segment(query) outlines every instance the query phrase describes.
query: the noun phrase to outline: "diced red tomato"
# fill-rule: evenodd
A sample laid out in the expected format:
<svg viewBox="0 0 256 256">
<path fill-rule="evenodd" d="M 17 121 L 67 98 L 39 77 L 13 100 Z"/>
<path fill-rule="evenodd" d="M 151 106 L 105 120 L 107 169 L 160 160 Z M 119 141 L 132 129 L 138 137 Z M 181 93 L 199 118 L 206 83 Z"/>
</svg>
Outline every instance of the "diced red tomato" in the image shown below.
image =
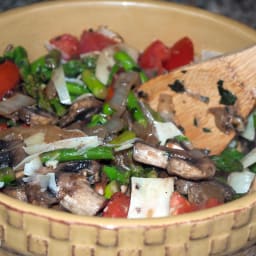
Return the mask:
<svg viewBox="0 0 256 256">
<path fill-rule="evenodd" d="M 61 52 L 62 56 L 65 60 L 67 60 L 75 58 L 79 56 L 79 40 L 74 36 L 70 34 L 64 34 L 53 38 L 49 41 L 53 46 Z"/>
<path fill-rule="evenodd" d="M 120 218 L 126 218 L 128 214 L 128 211 L 130 203 L 130 197 L 120 192 L 116 192 L 111 198 L 104 210 L 103 213 L 103 217 Z"/>
<path fill-rule="evenodd" d="M 20 80 L 20 76 L 18 67 L 11 61 L 7 60 L 0 64 L 0 99 L 9 91 L 13 89 L 18 84 Z"/>
<path fill-rule="evenodd" d="M 197 206 L 192 204 L 183 196 L 179 193 L 175 191 L 175 192 L 172 193 L 170 200 L 171 215 L 175 215 L 192 212 L 196 210 L 197 210 Z"/>
<path fill-rule="evenodd" d="M 163 62 L 163 65 L 165 69 L 169 71 L 174 69 L 188 64 L 192 62 L 194 58 L 194 50 L 193 43 L 190 38 L 186 37 L 184 37 L 175 43 L 170 49 L 168 58 Z"/>
<path fill-rule="evenodd" d="M 94 51 L 100 51 L 106 47 L 116 44 L 116 41 L 95 31 L 86 30 L 82 33 L 80 41 L 80 52 L 81 54 Z"/>
<path fill-rule="evenodd" d="M 161 41 L 159 40 L 155 40 L 147 47 L 139 57 L 139 58 L 138 62 L 140 67 L 144 69 L 149 69 L 154 70 L 159 74 L 163 72 L 163 61 L 167 59 L 169 55 L 169 50 L 167 46 Z"/>
<path fill-rule="evenodd" d="M 108 87 L 107 95 L 105 101 L 110 101 L 114 95 L 114 88 L 113 84 Z"/>
<path fill-rule="evenodd" d="M 175 191 L 176 192 L 173 192 L 171 197 L 170 200 L 171 215 L 176 215 L 180 214 L 187 213 L 199 210 L 206 209 L 217 206 L 223 204 L 217 200 L 219 199 L 213 198 L 209 198 L 205 203 L 201 204 L 194 204 L 190 202 L 183 196 L 179 193 Z"/>
<path fill-rule="evenodd" d="M 0 123 L 0 132 L 4 130 L 8 129 L 8 127 L 6 123 Z"/>
</svg>

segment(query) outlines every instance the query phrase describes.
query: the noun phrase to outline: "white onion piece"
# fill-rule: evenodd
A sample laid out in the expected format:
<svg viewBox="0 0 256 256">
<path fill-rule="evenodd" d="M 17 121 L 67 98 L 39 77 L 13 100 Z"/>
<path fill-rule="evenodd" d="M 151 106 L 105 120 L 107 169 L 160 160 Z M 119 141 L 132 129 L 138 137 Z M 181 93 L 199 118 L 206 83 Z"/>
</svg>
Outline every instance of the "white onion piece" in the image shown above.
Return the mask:
<svg viewBox="0 0 256 256">
<path fill-rule="evenodd" d="M 248 192 L 253 181 L 255 176 L 255 174 L 251 172 L 247 169 L 243 170 L 245 171 L 239 172 L 234 172 L 230 173 L 228 177 L 227 182 L 235 191 L 237 193 L 241 194 L 246 193 Z"/>
<path fill-rule="evenodd" d="M 3 188 L 5 186 L 5 182 L 0 181 L 0 188 Z"/>
<path fill-rule="evenodd" d="M 47 175 L 49 178 L 48 187 L 52 193 L 53 192 L 55 194 L 57 194 L 59 190 L 59 187 L 58 187 L 56 182 L 55 173 L 47 173 Z"/>
<path fill-rule="evenodd" d="M 250 166 L 255 163 L 256 163 L 256 148 L 253 149 L 248 153 L 240 160 L 244 168 L 246 168 Z"/>
<path fill-rule="evenodd" d="M 61 103 L 66 105 L 70 105 L 72 103 L 71 98 L 70 96 L 66 85 L 64 71 L 62 65 L 61 65 L 56 69 L 54 70 L 52 76 L 52 80 L 56 89 L 58 95 Z"/>
<path fill-rule="evenodd" d="M 37 158 L 39 154 L 32 154 L 34 155 L 30 155 L 25 158 L 19 163 L 15 166 L 13 168 L 14 170 L 18 170 L 24 167 L 25 164 L 30 162 L 31 161 L 35 158 Z"/>
<path fill-rule="evenodd" d="M 94 147 L 98 146 L 102 144 L 102 139 L 97 136 L 83 136 L 85 137 L 80 137 L 70 138 L 53 142 L 51 143 L 43 143 L 38 145 L 34 145 L 26 147 L 24 147 L 24 151 L 29 155 L 42 153 L 45 152 L 63 148 L 77 148 Z"/>
<path fill-rule="evenodd" d="M 41 132 L 37 132 L 39 133 L 34 134 L 29 137 L 27 137 L 24 141 L 25 145 L 27 146 L 36 145 L 43 143 L 44 143 L 45 135 L 45 133 Z"/>
<path fill-rule="evenodd" d="M 158 139 L 159 140 L 161 145 L 164 145 L 166 142 L 166 140 L 173 138 L 176 136 L 180 135 L 184 135 L 183 134 L 174 123 L 170 122 L 160 122 L 154 121 L 154 123 L 153 123 L 156 133 L 156 135 Z"/>
<path fill-rule="evenodd" d="M 114 50 L 114 48 L 112 47 L 107 47 L 101 52 L 97 60 L 95 75 L 99 81 L 100 80 L 103 84 L 107 84 L 110 73 L 111 68 L 114 64 L 115 62 L 113 58 Z"/>
<path fill-rule="evenodd" d="M 35 104 L 35 100 L 29 96 L 19 93 L 15 93 L 13 96 L 7 99 L 0 102 L 0 115 L 5 116 L 7 116 L 15 112 L 24 107 L 29 106 Z"/>
<path fill-rule="evenodd" d="M 34 158 L 30 161 L 26 163 L 25 162 L 24 169 L 24 175 L 29 176 L 30 176 L 36 173 L 36 171 L 40 169 L 42 166 L 42 165 L 41 161 L 39 157 L 36 157 Z"/>
<path fill-rule="evenodd" d="M 162 217 L 169 216 L 170 212 L 170 198 L 172 193 L 174 189 L 174 179 L 170 177 L 168 178 L 144 178 L 132 177 L 131 182 L 132 189 L 131 194 L 131 199 L 128 214 L 128 218 L 143 218 L 158 217 Z"/>
<path fill-rule="evenodd" d="M 243 133 L 241 133 L 241 136 L 250 141 L 253 141 L 255 137 L 255 131 L 254 122 L 254 118 L 255 112 L 251 114 L 250 114 L 247 120 L 247 124 Z"/>
</svg>

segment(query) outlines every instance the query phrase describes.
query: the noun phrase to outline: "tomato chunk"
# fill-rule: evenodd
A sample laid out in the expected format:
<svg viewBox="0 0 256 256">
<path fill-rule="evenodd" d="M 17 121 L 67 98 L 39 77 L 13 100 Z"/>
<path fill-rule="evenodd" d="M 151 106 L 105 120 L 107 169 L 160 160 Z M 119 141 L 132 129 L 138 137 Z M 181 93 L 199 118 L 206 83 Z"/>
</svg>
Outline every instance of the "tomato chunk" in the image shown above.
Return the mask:
<svg viewBox="0 0 256 256">
<path fill-rule="evenodd" d="M 183 196 L 179 193 L 175 191 L 175 192 L 172 193 L 170 200 L 171 215 L 175 215 L 192 212 L 196 210 L 197 210 L 197 206 L 193 204 L 192 204 Z"/>
<path fill-rule="evenodd" d="M 139 57 L 139 58 L 138 62 L 140 67 L 144 69 L 148 69 L 155 70 L 157 74 L 159 74 L 163 72 L 163 61 L 167 59 L 169 55 L 169 50 L 167 46 L 161 41 L 159 40 L 155 40 L 147 47 Z"/>
<path fill-rule="evenodd" d="M 20 80 L 20 76 L 18 67 L 11 61 L 7 60 L 0 64 L 0 99 L 9 91 L 13 89 L 18 84 Z"/>
<path fill-rule="evenodd" d="M 128 214 L 128 211 L 130 203 L 130 197 L 120 192 L 117 192 L 113 194 L 110 200 L 105 208 L 103 212 L 103 217 L 120 218 L 126 218 Z"/>
<path fill-rule="evenodd" d="M 184 37 L 175 43 L 170 49 L 168 58 L 163 62 L 163 65 L 165 69 L 169 71 L 174 69 L 188 64 L 192 62 L 194 58 L 194 48 L 193 43 L 190 38 L 186 37 Z"/>
<path fill-rule="evenodd" d="M 51 39 L 50 42 L 53 46 L 61 52 L 63 59 L 67 60 L 78 57 L 79 55 L 79 40 L 74 36 L 70 34 L 64 34 L 59 36 L 58 36 Z"/>
<path fill-rule="evenodd" d="M 95 31 L 87 30 L 86 30 L 82 33 L 80 41 L 80 52 L 81 54 L 94 51 L 100 51 L 106 47 L 116 44 L 117 42 L 114 40 Z"/>
</svg>

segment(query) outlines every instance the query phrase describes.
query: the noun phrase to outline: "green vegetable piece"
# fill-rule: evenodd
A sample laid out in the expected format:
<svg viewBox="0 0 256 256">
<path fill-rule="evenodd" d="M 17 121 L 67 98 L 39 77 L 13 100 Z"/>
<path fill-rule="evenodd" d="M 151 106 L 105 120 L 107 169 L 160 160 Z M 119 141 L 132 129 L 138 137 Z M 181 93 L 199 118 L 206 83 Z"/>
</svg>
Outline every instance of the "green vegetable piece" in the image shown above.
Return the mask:
<svg viewBox="0 0 256 256">
<path fill-rule="evenodd" d="M 13 182 L 13 180 L 14 182 L 16 178 L 15 173 L 13 169 L 9 167 L 4 168 L 0 169 L 0 181 L 6 183 L 4 184 L 9 184 Z"/>
<path fill-rule="evenodd" d="M 121 144 L 132 139 L 136 138 L 136 134 L 132 131 L 127 131 L 129 130 L 122 132 L 120 135 L 113 139 L 110 143 L 113 144 Z"/>
<path fill-rule="evenodd" d="M 138 65 L 128 53 L 124 51 L 119 51 L 114 54 L 114 59 L 117 63 L 118 64 L 126 71 L 135 71 L 139 73 L 140 74 L 140 78 L 142 83 L 146 82 L 148 79 L 148 78 L 141 68 Z M 115 71 L 116 69 L 116 68 L 112 70 Z"/>
<path fill-rule="evenodd" d="M 143 126 L 147 126 L 147 120 L 142 110 L 137 98 L 133 92 L 132 91 L 128 94 L 127 101 L 127 106 L 128 110 L 132 113 L 134 120 Z"/>
<path fill-rule="evenodd" d="M 84 70 L 82 74 L 82 79 L 85 84 L 95 97 L 101 99 L 105 99 L 105 98 L 107 94 L 107 87 L 97 79 L 93 73 L 89 70 Z"/>
<path fill-rule="evenodd" d="M 58 117 L 62 117 L 65 113 L 66 115 L 67 109 L 68 108 L 64 105 L 62 104 L 61 103 L 58 98 L 52 98 L 54 99 L 50 99 L 49 101 L 51 105 L 54 110 L 54 111 Z"/>
<path fill-rule="evenodd" d="M 70 94 L 71 95 L 76 96 L 80 96 L 84 94 L 89 93 L 89 90 L 84 86 L 80 84 L 73 82 L 67 81 L 66 84 L 68 91 Z"/>
<path fill-rule="evenodd" d="M 91 121 L 86 125 L 89 127 L 93 127 L 98 125 L 102 125 L 106 123 L 107 121 L 107 120 L 105 115 L 101 113 L 102 114 L 96 114 L 92 116 Z"/>
<path fill-rule="evenodd" d="M 185 142 L 190 140 L 188 139 L 189 138 L 183 135 L 178 135 L 173 138 L 178 142 L 184 142 L 185 140 Z"/>
<path fill-rule="evenodd" d="M 125 71 L 129 71 L 131 70 L 138 69 L 138 65 L 137 64 L 132 58 L 132 57 L 128 56 L 130 55 L 128 54 L 124 51 L 119 51 L 114 54 L 114 60 L 118 63 L 123 67 Z"/>
<path fill-rule="evenodd" d="M 110 181 L 116 181 L 121 184 L 128 184 L 129 182 L 130 174 L 127 170 L 126 172 L 124 171 L 119 170 L 117 167 L 111 166 L 104 166 L 103 169 L 103 171 L 106 175 Z"/>
<path fill-rule="evenodd" d="M 105 102 L 103 105 L 102 111 L 103 113 L 104 114 L 108 116 L 111 116 L 114 112 L 115 111 L 111 108 L 110 104 Z"/>
<path fill-rule="evenodd" d="M 81 160 L 109 160 L 114 158 L 113 151 L 113 149 L 109 147 L 103 146 L 97 146 L 99 147 L 90 148 L 80 151 L 76 149 L 72 148 L 70 149 L 60 149 L 42 153 L 40 156 L 41 162 L 44 164 L 49 161 L 51 160 L 55 160 L 59 162 L 63 162 Z"/>
<path fill-rule="evenodd" d="M 118 192 L 119 190 L 120 192 L 120 188 L 119 185 L 117 181 L 114 180 L 112 181 L 106 185 L 105 189 L 104 190 L 104 196 L 106 199 L 110 199 L 114 193 Z"/>
<path fill-rule="evenodd" d="M 218 170 L 230 173 L 231 172 L 238 172 L 243 170 L 243 167 L 241 162 L 239 161 L 243 158 L 244 154 L 234 148 L 227 148 L 219 155 L 212 156 L 211 158 L 214 162 L 216 166 L 217 170 Z"/>
</svg>

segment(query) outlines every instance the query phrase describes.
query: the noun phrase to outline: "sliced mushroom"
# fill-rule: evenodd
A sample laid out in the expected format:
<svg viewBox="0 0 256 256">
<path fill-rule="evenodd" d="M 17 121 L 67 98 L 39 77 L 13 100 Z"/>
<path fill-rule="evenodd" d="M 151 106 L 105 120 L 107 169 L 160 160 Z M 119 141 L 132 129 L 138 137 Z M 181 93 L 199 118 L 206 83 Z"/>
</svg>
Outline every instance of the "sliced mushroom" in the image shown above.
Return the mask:
<svg viewBox="0 0 256 256">
<path fill-rule="evenodd" d="M 61 205 L 67 210 L 73 213 L 80 215 L 92 216 L 96 214 L 103 207 L 105 202 L 105 198 L 97 193 L 92 189 L 84 176 L 80 174 L 62 173 L 58 178 L 57 183 L 59 187 L 59 191 L 57 194 L 57 198 L 59 198 Z"/>
<path fill-rule="evenodd" d="M 25 189 L 25 186 L 21 185 L 17 186 L 5 186 L 1 191 L 5 194 L 11 197 L 19 200 L 24 202 L 28 202 L 28 200 Z"/>
<path fill-rule="evenodd" d="M 170 175 L 176 175 L 182 177 L 186 179 L 198 180 L 202 179 L 206 179 L 214 176 L 216 169 L 214 164 L 211 159 L 206 156 L 198 159 L 192 158 L 188 151 L 175 149 L 162 149 L 151 146 L 141 142 L 137 142 L 134 146 L 133 156 L 136 161 L 162 168 L 166 169 Z"/>
<path fill-rule="evenodd" d="M 167 168 L 168 173 L 172 175 L 176 175 L 187 179 L 195 180 L 206 179 L 214 176 L 216 169 L 214 163 L 207 157 L 206 157 L 199 160 L 195 163 L 186 161 L 186 160 L 181 159 L 177 158 L 170 158 Z"/>
<path fill-rule="evenodd" d="M 0 165 L 2 168 L 10 166 L 14 166 L 16 165 L 27 156 L 23 148 L 24 144 L 22 140 L 18 140 L 8 141 L 1 140 L 0 143 Z"/>
<path fill-rule="evenodd" d="M 52 125 L 39 125 L 41 126 L 26 127 L 20 126 L 22 127 L 13 127 L 0 132 L 0 140 L 8 141 L 23 140 L 35 134 L 40 133 L 45 133 L 44 140 L 45 143 L 49 143 L 54 141 L 59 140 L 76 137 L 80 137 L 85 136 L 85 135 L 86 134 L 79 130 L 72 130 L 62 129 L 56 126 Z"/>
<path fill-rule="evenodd" d="M 44 125 L 56 124 L 57 122 L 57 118 L 49 113 L 32 106 L 26 106 L 28 107 L 21 108 L 19 111 L 19 118 L 26 124 L 31 126 Z"/>
<path fill-rule="evenodd" d="M 93 115 L 99 112 L 102 106 L 102 102 L 94 97 L 92 96 L 86 96 L 75 102 L 72 105 L 69 109 L 68 113 L 61 118 L 59 122 L 60 127 L 64 127 L 69 124 L 73 122 L 78 118 L 79 120 L 79 117 L 84 116 L 80 119 L 87 120 Z"/>
<path fill-rule="evenodd" d="M 224 203 L 224 202 L 232 200 L 235 193 L 235 192 L 231 187 L 224 183 L 220 182 L 216 180 L 212 180 L 199 182 L 185 180 L 181 179 L 176 179 L 175 184 L 176 190 L 182 194 L 187 195 L 190 202 L 197 204 L 201 204 L 205 203 L 208 199 L 213 198 L 217 199 L 220 203 Z"/>
<path fill-rule="evenodd" d="M 56 171 L 64 172 L 68 172 L 79 173 L 86 177 L 86 178 L 89 183 L 90 184 L 94 184 L 100 180 L 100 170 L 101 166 L 100 166 L 99 162 L 91 160 L 83 160 L 79 161 L 73 161 L 62 163 L 59 164 L 55 170 Z"/>
<path fill-rule="evenodd" d="M 38 181 L 35 181 L 27 183 L 25 189 L 28 201 L 30 203 L 34 205 L 36 205 L 47 208 L 51 208 L 54 205 L 58 203 L 58 201 L 56 197 L 51 193 L 47 190 L 43 190 L 40 185 Z"/>
<path fill-rule="evenodd" d="M 221 107 L 211 108 L 210 111 L 214 116 L 216 125 L 219 129 L 225 133 L 229 133 L 231 130 L 235 130 L 239 132 L 240 132 L 244 131 L 245 127 L 245 123 L 243 119 L 237 115 L 236 110 L 234 106 L 224 106 L 226 107 Z"/>
</svg>

